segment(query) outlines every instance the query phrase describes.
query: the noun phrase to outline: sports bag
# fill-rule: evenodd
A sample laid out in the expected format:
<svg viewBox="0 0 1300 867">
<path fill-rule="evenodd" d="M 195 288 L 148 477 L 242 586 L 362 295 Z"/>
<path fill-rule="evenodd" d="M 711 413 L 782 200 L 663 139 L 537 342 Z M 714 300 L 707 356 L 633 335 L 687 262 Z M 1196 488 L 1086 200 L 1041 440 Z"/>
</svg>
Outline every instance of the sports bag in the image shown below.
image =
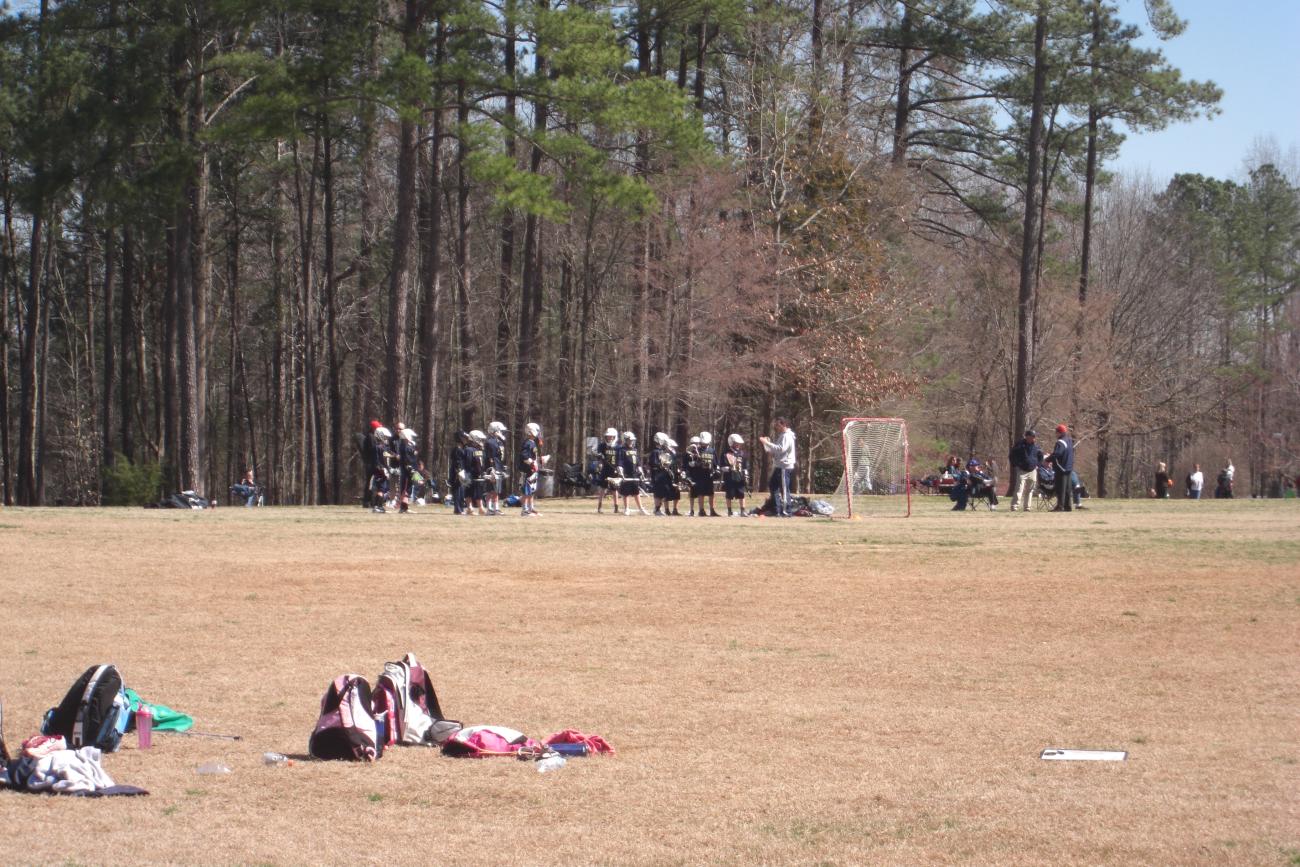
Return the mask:
<svg viewBox="0 0 1300 867">
<path fill-rule="evenodd" d="M 41 730 L 42 734 L 62 736 L 71 750 L 91 745 L 105 752 L 116 752 L 131 717 L 121 675 L 113 664 L 103 664 L 89 667 L 74 683 L 59 705 L 47 711 Z"/>
<path fill-rule="evenodd" d="M 408 653 L 399 661 L 385 663 L 383 672 L 377 680 L 373 697 L 374 715 L 385 720 L 385 745 L 402 744 L 406 745 L 441 744 L 461 728 L 459 722 L 444 719 L 435 690 L 427 672 L 420 664 L 413 653 Z"/>
<path fill-rule="evenodd" d="M 537 756 L 544 751 L 543 745 L 519 731 L 502 726 L 488 725 L 479 725 L 461 729 L 441 746 L 445 755 L 456 757 L 518 756 L 521 752 L 527 756 Z"/>
<path fill-rule="evenodd" d="M 343 674 L 334 679 L 321 700 L 321 713 L 309 740 L 309 754 L 315 758 L 329 760 L 375 761 L 383 755 L 383 745 L 377 736 L 377 727 L 373 712 L 371 687 L 365 678 L 355 674 Z"/>
</svg>

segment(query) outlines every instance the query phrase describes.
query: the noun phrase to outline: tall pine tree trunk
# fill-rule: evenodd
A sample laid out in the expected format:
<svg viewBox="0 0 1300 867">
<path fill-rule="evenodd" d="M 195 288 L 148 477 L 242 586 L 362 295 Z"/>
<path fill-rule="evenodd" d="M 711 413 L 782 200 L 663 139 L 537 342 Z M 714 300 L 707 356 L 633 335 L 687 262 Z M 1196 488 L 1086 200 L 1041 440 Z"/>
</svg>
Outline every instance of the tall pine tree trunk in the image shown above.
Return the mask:
<svg viewBox="0 0 1300 867">
<path fill-rule="evenodd" d="M 1017 300 L 1017 341 L 1016 374 L 1012 432 L 1023 431 L 1028 425 L 1029 393 L 1034 361 L 1033 325 L 1035 302 L 1035 256 L 1038 214 L 1037 199 L 1040 175 L 1043 116 L 1047 66 L 1046 48 L 1048 8 L 1046 0 L 1039 0 L 1035 20 L 1033 88 L 1028 143 L 1023 229 L 1020 263 L 1020 276 Z"/>
<path fill-rule="evenodd" d="M 418 431 L 423 440 L 427 466 L 432 469 L 434 464 L 433 446 L 437 442 L 435 426 L 436 393 L 440 352 L 439 324 L 442 288 L 441 282 L 442 260 L 442 206 L 441 199 L 442 171 L 441 150 L 446 114 L 443 88 L 434 89 L 428 162 L 422 209 L 425 220 L 421 235 L 422 262 L 421 267 L 421 306 L 419 319 L 420 375 L 420 425 Z M 446 36 L 444 24 L 440 18 L 435 24 L 434 53 L 435 67 L 441 67 L 445 56 Z"/>
</svg>

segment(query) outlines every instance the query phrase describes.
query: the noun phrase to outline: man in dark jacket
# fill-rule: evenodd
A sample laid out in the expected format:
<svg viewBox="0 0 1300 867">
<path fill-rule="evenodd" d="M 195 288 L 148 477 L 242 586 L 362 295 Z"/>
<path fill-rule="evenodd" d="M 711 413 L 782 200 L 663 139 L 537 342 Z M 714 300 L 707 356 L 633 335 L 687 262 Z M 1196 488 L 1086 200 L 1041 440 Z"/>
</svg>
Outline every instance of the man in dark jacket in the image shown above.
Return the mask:
<svg viewBox="0 0 1300 867">
<path fill-rule="evenodd" d="M 1033 429 L 1025 431 L 1023 438 L 1009 451 L 1010 465 L 1016 476 L 1010 508 L 1014 512 L 1020 505 L 1026 513 L 1032 509 L 1032 499 L 1037 486 L 1037 470 L 1043 459 L 1043 451 L 1036 443 L 1036 433 Z"/>
<path fill-rule="evenodd" d="M 1073 511 L 1072 480 L 1074 457 L 1074 445 L 1065 424 L 1058 424 L 1056 430 L 1058 437 L 1051 456 L 1051 463 L 1055 472 L 1055 492 L 1057 504 L 1053 511 Z"/>
</svg>

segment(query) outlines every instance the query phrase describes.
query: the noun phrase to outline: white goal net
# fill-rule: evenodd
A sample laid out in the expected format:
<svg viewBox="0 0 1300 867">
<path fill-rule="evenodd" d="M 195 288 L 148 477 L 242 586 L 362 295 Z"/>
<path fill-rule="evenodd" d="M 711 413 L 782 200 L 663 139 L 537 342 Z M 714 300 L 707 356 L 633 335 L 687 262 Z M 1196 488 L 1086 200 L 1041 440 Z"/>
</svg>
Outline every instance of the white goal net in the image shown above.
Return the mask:
<svg viewBox="0 0 1300 867">
<path fill-rule="evenodd" d="M 842 420 L 842 437 L 844 473 L 836 493 L 846 498 L 849 517 L 864 514 L 869 508 L 873 513 L 911 516 L 911 493 L 907 428 L 905 420 L 898 418 L 847 418 Z"/>
</svg>

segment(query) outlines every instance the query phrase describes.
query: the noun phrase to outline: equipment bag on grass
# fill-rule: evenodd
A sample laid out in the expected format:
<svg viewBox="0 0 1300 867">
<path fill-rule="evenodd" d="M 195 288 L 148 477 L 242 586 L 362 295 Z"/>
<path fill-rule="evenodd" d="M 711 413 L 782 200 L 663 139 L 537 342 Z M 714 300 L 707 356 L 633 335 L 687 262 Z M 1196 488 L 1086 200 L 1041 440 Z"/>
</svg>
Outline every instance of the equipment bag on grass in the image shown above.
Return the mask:
<svg viewBox="0 0 1300 867">
<path fill-rule="evenodd" d="M 502 726 L 486 725 L 478 725 L 461 729 L 442 745 L 442 751 L 446 756 L 461 757 L 518 756 L 521 752 L 534 757 L 539 757 L 545 749 L 543 745 L 519 731 Z"/>
<path fill-rule="evenodd" d="M 314 758 L 332 760 L 375 761 L 383 755 L 383 744 L 377 736 L 377 727 L 373 712 L 372 695 L 369 683 L 365 678 L 355 674 L 338 675 L 321 699 L 321 713 L 309 741 L 309 752 Z"/>
<path fill-rule="evenodd" d="M 120 674 L 114 665 L 106 664 L 89 667 L 76 681 L 58 706 L 46 712 L 41 734 L 62 736 L 70 748 L 79 749 L 84 746 L 94 746 L 105 752 L 113 752 L 117 750 L 130 718 L 129 704 Z"/>
<path fill-rule="evenodd" d="M 412 653 L 407 653 L 399 662 L 387 662 L 377 681 L 373 697 L 374 715 L 386 721 L 386 745 L 400 744 L 411 745 L 429 744 L 440 745 L 461 728 L 460 723 L 445 719 L 429 675 Z"/>
</svg>

